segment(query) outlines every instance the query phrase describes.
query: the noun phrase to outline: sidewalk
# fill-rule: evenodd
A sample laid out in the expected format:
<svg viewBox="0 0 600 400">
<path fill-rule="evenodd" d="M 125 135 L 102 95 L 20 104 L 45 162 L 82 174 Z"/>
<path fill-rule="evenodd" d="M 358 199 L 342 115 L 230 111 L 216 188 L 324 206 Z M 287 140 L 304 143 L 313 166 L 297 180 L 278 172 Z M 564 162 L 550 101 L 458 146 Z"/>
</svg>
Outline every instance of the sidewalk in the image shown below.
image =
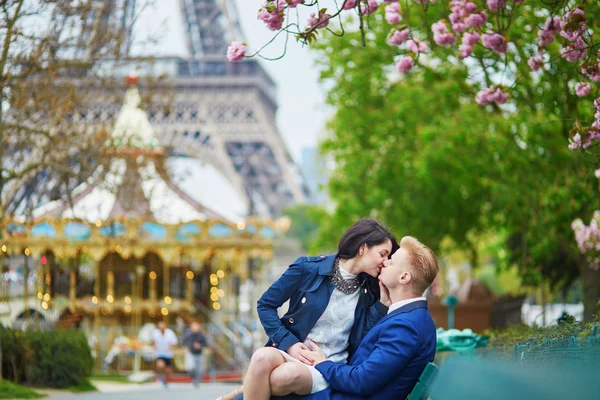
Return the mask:
<svg viewBox="0 0 600 400">
<path fill-rule="evenodd" d="M 134 400 L 138 399 L 151 400 L 167 399 L 176 395 L 177 400 L 215 400 L 217 397 L 235 390 L 240 384 L 220 383 L 203 383 L 196 389 L 192 384 L 184 383 L 177 383 L 169 384 L 168 390 L 158 383 L 135 384 L 91 381 L 100 391 L 88 393 L 74 393 L 49 389 L 37 390 L 48 395 L 47 399 L 56 400 L 73 400 L 77 399 L 88 400 L 103 400 L 109 398 L 112 400 Z"/>
</svg>

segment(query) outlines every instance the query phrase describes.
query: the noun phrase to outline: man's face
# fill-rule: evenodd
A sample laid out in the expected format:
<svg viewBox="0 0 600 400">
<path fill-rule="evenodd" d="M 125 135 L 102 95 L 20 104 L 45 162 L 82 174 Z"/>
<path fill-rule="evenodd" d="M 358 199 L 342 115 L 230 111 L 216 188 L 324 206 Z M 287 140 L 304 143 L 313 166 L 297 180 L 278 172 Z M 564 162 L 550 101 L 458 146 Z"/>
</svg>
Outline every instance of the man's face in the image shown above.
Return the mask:
<svg viewBox="0 0 600 400">
<path fill-rule="evenodd" d="M 410 266 L 408 253 L 404 248 L 399 248 L 392 256 L 390 259 L 384 262 L 384 267 L 381 272 L 380 278 L 383 284 L 389 289 L 395 288 L 403 282 L 408 283 L 406 274 L 410 274 Z"/>
<path fill-rule="evenodd" d="M 163 332 L 164 332 L 166 328 L 166 324 L 163 322 L 159 322 L 158 325 L 158 329 Z"/>
</svg>

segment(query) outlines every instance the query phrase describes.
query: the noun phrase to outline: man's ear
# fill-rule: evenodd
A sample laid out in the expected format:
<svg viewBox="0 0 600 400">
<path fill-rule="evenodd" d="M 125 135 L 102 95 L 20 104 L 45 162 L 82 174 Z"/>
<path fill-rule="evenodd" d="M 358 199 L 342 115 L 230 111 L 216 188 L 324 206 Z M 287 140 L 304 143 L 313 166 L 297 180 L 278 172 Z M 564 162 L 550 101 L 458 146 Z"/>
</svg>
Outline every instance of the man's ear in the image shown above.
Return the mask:
<svg viewBox="0 0 600 400">
<path fill-rule="evenodd" d="M 411 281 L 412 277 L 410 272 L 406 271 L 400 275 L 399 280 L 400 283 L 405 285 L 409 283 Z"/>
</svg>

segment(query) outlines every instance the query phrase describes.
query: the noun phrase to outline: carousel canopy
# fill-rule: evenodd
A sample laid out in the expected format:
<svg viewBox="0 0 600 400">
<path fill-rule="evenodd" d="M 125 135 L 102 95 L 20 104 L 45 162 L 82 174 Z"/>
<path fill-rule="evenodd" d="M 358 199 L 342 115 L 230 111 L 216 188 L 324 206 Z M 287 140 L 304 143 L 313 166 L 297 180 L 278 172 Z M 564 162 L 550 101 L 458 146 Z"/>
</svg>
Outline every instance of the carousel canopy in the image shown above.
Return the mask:
<svg viewBox="0 0 600 400">
<path fill-rule="evenodd" d="M 128 77 L 129 84 L 124 103 L 105 149 L 110 158 L 108 163 L 98 168 L 89 180 L 75 189 L 68 198 L 50 202 L 34 210 L 30 218 L 16 218 L 3 224 L 1 235 L 13 251 L 21 251 L 21 246 L 26 245 L 38 251 L 49 245 L 75 245 L 98 251 L 105 249 L 107 244 L 127 244 L 132 254 L 139 253 L 149 246 L 168 248 L 176 247 L 212 246 L 214 241 L 237 241 L 241 245 L 263 246 L 288 226 L 286 222 L 263 221 L 245 217 L 247 206 L 245 199 L 217 170 L 194 158 L 167 157 L 160 148 L 146 114 L 140 107 L 140 96 L 135 81 Z"/>
</svg>

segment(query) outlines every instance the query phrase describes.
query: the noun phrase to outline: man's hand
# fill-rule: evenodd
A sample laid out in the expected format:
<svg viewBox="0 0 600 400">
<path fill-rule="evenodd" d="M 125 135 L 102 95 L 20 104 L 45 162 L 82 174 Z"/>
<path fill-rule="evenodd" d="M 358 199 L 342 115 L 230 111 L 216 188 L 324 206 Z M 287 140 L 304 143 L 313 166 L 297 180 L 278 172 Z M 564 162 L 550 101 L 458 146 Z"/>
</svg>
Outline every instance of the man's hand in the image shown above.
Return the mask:
<svg viewBox="0 0 600 400">
<path fill-rule="evenodd" d="M 193 348 L 199 350 L 202 348 L 201 344 L 199 343 L 201 342 L 193 342 Z"/>
<path fill-rule="evenodd" d="M 392 303 L 390 296 L 390 294 L 388 288 L 381 282 L 381 278 L 377 281 L 379 282 L 380 292 L 380 302 L 386 306 L 386 307 L 390 307 Z"/>
<path fill-rule="evenodd" d="M 313 366 L 326 360 L 326 356 L 320 347 L 313 341 L 309 339 L 311 350 L 303 350 L 301 353 L 304 358 L 309 361 L 308 365 L 312 365 Z"/>
<path fill-rule="evenodd" d="M 298 342 L 293 345 L 289 347 L 286 351 L 289 355 L 298 360 L 308 365 L 312 365 L 311 361 L 304 357 L 303 353 L 310 350 L 307 346 L 300 342 Z"/>
</svg>

